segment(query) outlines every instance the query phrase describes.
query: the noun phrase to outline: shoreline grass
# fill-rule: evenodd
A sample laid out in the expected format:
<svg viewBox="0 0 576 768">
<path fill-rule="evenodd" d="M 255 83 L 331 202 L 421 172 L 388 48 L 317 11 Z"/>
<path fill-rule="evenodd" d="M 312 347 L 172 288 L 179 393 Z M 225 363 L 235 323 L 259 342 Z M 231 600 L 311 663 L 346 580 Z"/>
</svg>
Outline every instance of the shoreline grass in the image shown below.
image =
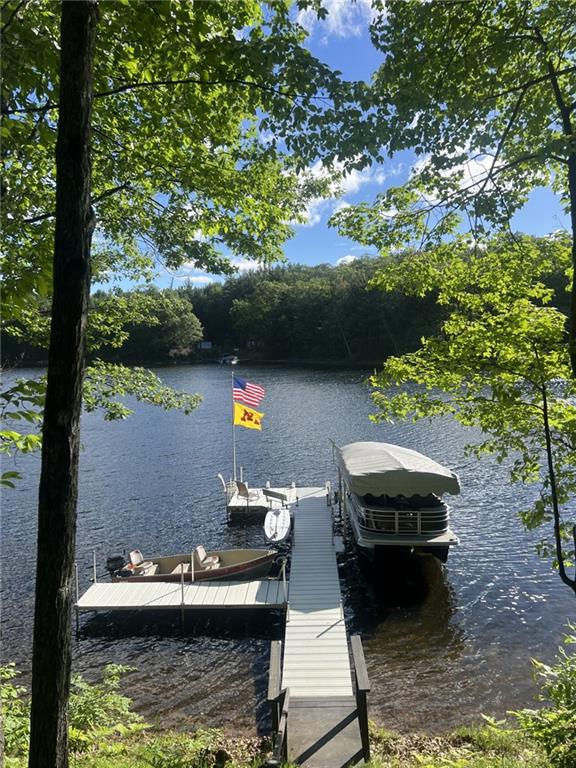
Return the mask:
<svg viewBox="0 0 576 768">
<path fill-rule="evenodd" d="M 270 739 L 254 736 L 241 736 L 231 735 L 219 729 L 203 729 L 191 734 L 173 731 L 163 731 L 153 727 L 134 732 L 118 727 L 115 733 L 104 733 L 101 739 L 95 738 L 85 751 L 70 753 L 70 768 L 132 768 L 136 765 L 154 768 L 258 768 L 264 765 L 271 748 Z M 518 729 L 508 727 L 501 723 L 478 726 L 462 726 L 446 734 L 432 735 L 423 733 L 401 734 L 389 731 L 371 722 L 370 729 L 372 759 L 369 768 L 548 768 L 551 764 L 541 748 Z M 27 764 L 26 754 L 15 757 L 6 756 L 6 768 L 25 768 Z"/>
</svg>

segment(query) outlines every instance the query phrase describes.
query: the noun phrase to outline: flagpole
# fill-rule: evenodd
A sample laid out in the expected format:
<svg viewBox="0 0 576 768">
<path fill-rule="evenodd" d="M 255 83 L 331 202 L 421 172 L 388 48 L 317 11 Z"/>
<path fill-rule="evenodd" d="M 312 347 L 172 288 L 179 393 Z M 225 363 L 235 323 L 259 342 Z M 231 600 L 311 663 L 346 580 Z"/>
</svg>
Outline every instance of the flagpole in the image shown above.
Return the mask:
<svg viewBox="0 0 576 768">
<path fill-rule="evenodd" d="M 234 383 L 234 367 L 232 362 L 231 369 L 231 377 L 232 392 L 231 390 L 232 398 L 232 432 L 233 454 L 233 476 L 234 482 L 237 478 L 236 461 L 236 454 L 235 431 L 234 416 L 235 412 L 234 399 L 233 395 Z"/>
</svg>

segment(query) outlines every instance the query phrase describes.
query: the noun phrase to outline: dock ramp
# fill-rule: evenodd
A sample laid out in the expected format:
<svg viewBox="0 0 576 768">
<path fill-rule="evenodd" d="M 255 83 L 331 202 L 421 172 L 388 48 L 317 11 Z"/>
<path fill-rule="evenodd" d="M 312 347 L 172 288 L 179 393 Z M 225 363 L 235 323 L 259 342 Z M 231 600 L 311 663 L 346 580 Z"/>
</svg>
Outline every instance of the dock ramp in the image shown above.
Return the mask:
<svg viewBox="0 0 576 768">
<path fill-rule="evenodd" d="M 273 646 L 271 657 L 269 699 L 272 706 L 273 727 L 276 733 L 276 759 L 316 768 L 341 768 L 363 762 L 368 755 L 366 697 L 368 685 L 359 638 L 353 638 L 352 657 L 355 663 L 351 665 L 337 566 L 329 492 L 323 487 L 299 493 L 299 505 L 293 508 L 294 522 L 288 605 L 283 653 L 279 645 Z"/>
</svg>

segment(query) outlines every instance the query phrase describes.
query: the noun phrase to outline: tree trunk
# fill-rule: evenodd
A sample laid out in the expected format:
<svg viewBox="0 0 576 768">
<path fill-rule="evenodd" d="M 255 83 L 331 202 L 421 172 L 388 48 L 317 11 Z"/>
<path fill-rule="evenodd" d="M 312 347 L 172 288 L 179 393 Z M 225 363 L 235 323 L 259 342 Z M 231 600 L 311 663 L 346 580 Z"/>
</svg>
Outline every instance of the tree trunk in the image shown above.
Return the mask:
<svg viewBox="0 0 576 768">
<path fill-rule="evenodd" d="M 569 156 L 568 163 L 568 184 L 571 224 L 572 250 L 572 264 L 573 270 L 571 288 L 570 312 L 569 325 L 569 348 L 572 371 L 574 377 L 576 378 L 576 151 L 572 151 Z"/>
<path fill-rule="evenodd" d="M 65 768 L 68 763 L 67 713 L 71 658 L 70 627 L 75 549 L 77 488 L 82 379 L 84 368 L 85 334 L 90 281 L 90 248 L 93 225 L 90 204 L 90 131 L 93 57 L 98 5 L 95 0 L 67 0 L 62 3 L 59 118 L 56 152 L 56 210 L 52 315 L 46 400 L 44 413 L 42 463 L 39 493 L 39 513 L 32 677 L 31 730 L 29 768 Z"/>
<path fill-rule="evenodd" d="M 554 525 L 554 536 L 556 552 L 556 557 L 558 564 L 559 574 L 562 581 L 573 590 L 576 596 L 576 579 L 570 578 L 566 572 L 561 534 L 561 520 L 557 489 L 549 416 L 547 389 L 546 385 L 542 384 L 541 391 L 543 411 L 543 423 L 545 438 L 546 452 Z M 576 546 L 574 555 L 576 555 Z"/>
</svg>

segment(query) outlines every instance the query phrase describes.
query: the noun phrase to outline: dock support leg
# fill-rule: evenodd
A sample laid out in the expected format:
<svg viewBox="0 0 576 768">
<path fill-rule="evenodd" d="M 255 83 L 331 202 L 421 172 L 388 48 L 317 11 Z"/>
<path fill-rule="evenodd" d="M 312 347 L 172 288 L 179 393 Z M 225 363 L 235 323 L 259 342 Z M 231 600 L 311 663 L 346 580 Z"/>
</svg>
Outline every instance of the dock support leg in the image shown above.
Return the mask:
<svg viewBox="0 0 576 768">
<path fill-rule="evenodd" d="M 272 641 L 270 651 L 269 677 L 268 688 L 268 701 L 271 707 L 272 730 L 275 735 L 278 731 L 280 720 L 280 705 L 279 698 L 280 694 L 281 672 L 281 663 L 282 641 Z"/>
<path fill-rule="evenodd" d="M 360 692 L 357 698 L 358 716 L 364 760 L 370 762 L 370 746 L 368 721 L 367 700 L 366 692 Z"/>
<path fill-rule="evenodd" d="M 353 635 L 351 639 L 352 654 L 354 671 L 356 694 L 356 703 L 358 714 L 358 719 L 364 759 L 368 763 L 370 760 L 370 748 L 368 719 L 367 698 L 367 694 L 370 690 L 370 684 L 365 662 L 361 639 L 359 635 Z"/>
<path fill-rule="evenodd" d="M 75 607 L 76 629 L 76 640 L 78 640 L 80 632 L 78 603 L 79 599 L 79 583 L 78 564 L 76 560 L 75 565 L 75 584 L 76 602 Z"/>
<path fill-rule="evenodd" d="M 185 610 L 184 587 L 184 564 L 180 564 L 181 584 L 181 627 L 184 631 L 184 618 Z"/>
</svg>

